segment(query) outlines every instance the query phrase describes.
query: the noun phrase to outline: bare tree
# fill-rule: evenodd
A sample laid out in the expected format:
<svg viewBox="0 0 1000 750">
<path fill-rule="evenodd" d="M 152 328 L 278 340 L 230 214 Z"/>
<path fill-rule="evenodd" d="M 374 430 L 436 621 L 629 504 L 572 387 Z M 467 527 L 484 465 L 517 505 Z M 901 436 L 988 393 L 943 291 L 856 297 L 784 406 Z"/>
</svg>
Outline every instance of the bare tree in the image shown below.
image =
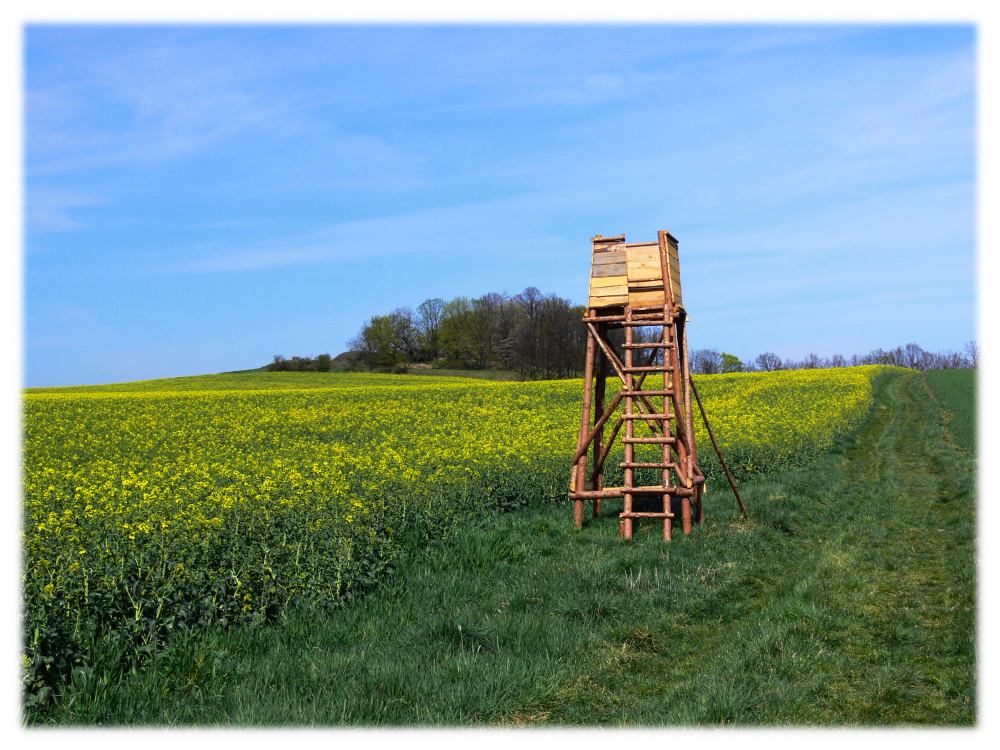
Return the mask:
<svg viewBox="0 0 1000 750">
<path fill-rule="evenodd" d="M 534 377 L 538 370 L 541 345 L 539 338 L 541 311 L 543 296 L 536 287 L 528 287 L 521 293 L 515 296 L 513 300 L 519 311 L 518 320 L 513 334 L 514 344 L 510 349 L 514 352 L 521 378 Z"/>
<path fill-rule="evenodd" d="M 966 356 L 970 364 L 969 366 L 974 368 L 978 367 L 979 361 L 977 341 L 971 340 L 964 345 Z"/>
<path fill-rule="evenodd" d="M 757 369 L 763 371 L 773 371 L 782 369 L 782 362 L 780 357 L 776 354 L 772 352 L 763 352 L 757 356 L 754 362 Z"/>
<path fill-rule="evenodd" d="M 903 348 L 902 364 L 906 367 L 921 370 L 927 369 L 926 367 L 927 361 L 925 356 L 926 352 L 917 344 L 912 342 L 907 344 Z"/>
<path fill-rule="evenodd" d="M 634 327 L 632 330 L 633 344 L 658 342 L 662 336 L 662 330 L 654 327 Z M 661 364 L 665 353 L 664 349 L 651 349 L 649 350 L 640 350 L 643 363 L 650 357 L 649 364 L 654 365 Z M 636 360 L 638 361 L 640 355 L 636 354 Z"/>
<path fill-rule="evenodd" d="M 819 368 L 822 364 L 819 357 L 814 353 L 809 353 L 801 364 L 801 369 L 814 369 Z"/>
<path fill-rule="evenodd" d="M 417 308 L 416 315 L 416 325 L 420 335 L 421 347 L 429 359 L 437 359 L 440 355 L 439 332 L 445 303 L 440 297 L 424 300 Z"/>
<path fill-rule="evenodd" d="M 413 311 L 407 307 L 401 307 L 392 311 L 388 317 L 390 321 L 395 339 L 396 347 L 406 361 L 414 361 L 418 346 L 418 331 L 415 325 Z"/>
<path fill-rule="evenodd" d="M 695 350 L 691 355 L 691 368 L 695 373 L 704 374 L 715 374 L 722 372 L 723 360 L 722 355 L 718 351 L 706 349 Z"/>
<path fill-rule="evenodd" d="M 969 366 L 969 362 L 963 354 L 950 350 L 946 350 L 942 355 L 943 367 L 946 369 L 955 369 L 964 368 Z"/>
</svg>

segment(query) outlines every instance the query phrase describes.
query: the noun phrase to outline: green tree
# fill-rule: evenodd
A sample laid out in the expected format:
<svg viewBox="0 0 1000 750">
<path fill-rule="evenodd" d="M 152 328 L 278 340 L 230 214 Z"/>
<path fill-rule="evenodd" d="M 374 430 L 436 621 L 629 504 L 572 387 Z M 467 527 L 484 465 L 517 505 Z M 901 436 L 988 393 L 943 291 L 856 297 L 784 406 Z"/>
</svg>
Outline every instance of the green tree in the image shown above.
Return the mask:
<svg viewBox="0 0 1000 750">
<path fill-rule="evenodd" d="M 444 304 L 439 330 L 439 344 L 441 356 L 445 359 L 448 365 L 457 368 L 470 368 L 474 366 L 478 349 L 474 329 L 474 320 L 475 316 L 472 304 L 468 298 L 458 297 Z"/>
<path fill-rule="evenodd" d="M 722 357 L 722 373 L 741 372 L 744 370 L 744 364 L 738 357 L 732 354 L 723 352 Z"/>
<path fill-rule="evenodd" d="M 358 337 L 349 343 L 352 349 L 359 352 L 361 358 L 367 366 L 379 368 L 390 368 L 399 363 L 407 360 L 397 336 L 397 324 L 392 315 L 372 316 L 363 327 Z"/>
</svg>

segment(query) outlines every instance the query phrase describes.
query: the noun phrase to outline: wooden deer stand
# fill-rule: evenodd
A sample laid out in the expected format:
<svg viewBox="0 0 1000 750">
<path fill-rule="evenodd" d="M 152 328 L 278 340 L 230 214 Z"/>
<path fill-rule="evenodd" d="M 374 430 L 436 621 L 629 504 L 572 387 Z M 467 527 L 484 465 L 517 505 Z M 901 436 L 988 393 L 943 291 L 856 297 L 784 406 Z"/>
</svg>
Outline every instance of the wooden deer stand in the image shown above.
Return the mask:
<svg viewBox="0 0 1000 750">
<path fill-rule="evenodd" d="M 592 501 L 594 518 L 600 514 L 601 499 L 623 497 L 623 510 L 620 514 L 620 536 L 631 540 L 635 519 L 662 519 L 664 540 L 671 540 L 672 521 L 679 512 L 684 533 L 690 533 L 693 519 L 703 522 L 702 494 L 705 490 L 705 477 L 698 464 L 692 409 L 692 388 L 685 331 L 687 316 L 682 301 L 677 239 L 662 229 L 655 243 L 626 243 L 624 235 L 609 237 L 595 236 L 592 241 L 592 266 L 588 309 L 583 321 L 587 329 L 587 339 L 582 418 L 569 493 L 574 505 L 575 526 L 583 526 L 584 501 Z M 623 425 L 624 435 L 623 487 L 604 486 L 604 464 Z M 609 365 L 621 382 L 621 388 L 606 405 L 606 383 Z M 624 402 L 624 411 L 615 420 L 605 441 L 605 425 Z M 642 389 L 648 375 L 662 375 L 662 382 L 654 382 L 652 389 Z M 615 348 L 611 333 L 622 329 L 621 355 Z M 592 447 L 592 459 L 588 475 L 588 450 Z M 653 455 L 637 456 L 637 451 L 650 450 Z"/>
</svg>

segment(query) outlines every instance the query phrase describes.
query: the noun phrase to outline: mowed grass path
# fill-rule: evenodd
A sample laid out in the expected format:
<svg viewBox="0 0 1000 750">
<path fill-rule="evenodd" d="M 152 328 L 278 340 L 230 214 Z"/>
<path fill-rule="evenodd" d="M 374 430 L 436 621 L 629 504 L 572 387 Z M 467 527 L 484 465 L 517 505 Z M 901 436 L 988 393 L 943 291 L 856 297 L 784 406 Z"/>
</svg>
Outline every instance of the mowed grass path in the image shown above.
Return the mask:
<svg viewBox="0 0 1000 750">
<path fill-rule="evenodd" d="M 495 516 L 484 527 L 469 527 L 455 541 L 411 555 L 389 584 L 331 617 L 289 612 L 278 626 L 208 632 L 194 641 L 177 643 L 139 671 L 124 675 L 80 674 L 73 701 L 50 718 L 60 722 L 272 725 L 553 724 L 969 724 L 975 722 L 974 458 L 952 439 L 923 374 L 889 374 L 878 383 L 875 409 L 859 431 L 807 466 L 744 486 L 751 522 L 739 520 L 731 497 L 717 482 L 707 500 L 707 525 L 665 546 L 653 527 L 643 528 L 631 546 L 619 542 L 612 512 L 578 532 L 571 527 L 569 506 Z"/>
</svg>

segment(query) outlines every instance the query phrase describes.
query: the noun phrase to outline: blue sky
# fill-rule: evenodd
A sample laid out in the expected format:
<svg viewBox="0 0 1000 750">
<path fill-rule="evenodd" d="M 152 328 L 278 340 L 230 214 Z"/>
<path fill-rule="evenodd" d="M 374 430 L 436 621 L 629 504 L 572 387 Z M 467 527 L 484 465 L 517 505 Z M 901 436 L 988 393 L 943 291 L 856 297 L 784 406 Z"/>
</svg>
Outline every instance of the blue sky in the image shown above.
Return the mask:
<svg viewBox="0 0 1000 750">
<path fill-rule="evenodd" d="M 425 299 L 538 287 L 582 303 L 586 294 L 591 235 L 623 233 L 637 242 L 665 227 L 679 238 L 691 345 L 751 357 L 765 349 L 787 356 L 848 354 L 915 341 L 930 349 L 956 348 L 975 335 L 975 32 L 972 26 L 146 26 L 33 26 L 25 30 L 25 379 L 28 386 L 115 381 L 256 367 L 276 355 L 339 353 L 368 316 Z"/>
</svg>

